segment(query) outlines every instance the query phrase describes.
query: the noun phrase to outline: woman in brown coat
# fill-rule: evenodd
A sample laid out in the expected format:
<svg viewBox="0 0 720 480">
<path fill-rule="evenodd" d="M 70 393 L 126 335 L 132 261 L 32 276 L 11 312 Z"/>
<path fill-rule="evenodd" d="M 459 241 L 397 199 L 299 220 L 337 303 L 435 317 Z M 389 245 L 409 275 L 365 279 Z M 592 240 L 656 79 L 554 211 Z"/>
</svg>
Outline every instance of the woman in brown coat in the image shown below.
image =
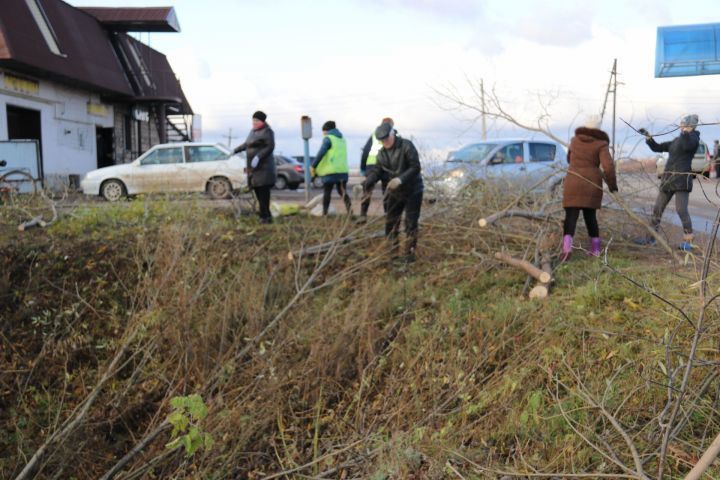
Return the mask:
<svg viewBox="0 0 720 480">
<path fill-rule="evenodd" d="M 617 192 L 617 186 L 614 165 L 609 149 L 609 136 L 599 128 L 600 124 L 599 118 L 595 116 L 590 116 L 584 126 L 577 129 L 571 141 L 568 154 L 569 169 L 564 181 L 563 206 L 565 210 L 564 233 L 562 251 L 562 259 L 567 260 L 571 254 L 574 234 L 580 211 L 582 211 L 591 241 L 589 254 L 593 256 L 600 256 L 601 244 L 596 212 L 601 206 L 603 194 L 602 182 L 604 177 L 610 191 Z"/>
</svg>

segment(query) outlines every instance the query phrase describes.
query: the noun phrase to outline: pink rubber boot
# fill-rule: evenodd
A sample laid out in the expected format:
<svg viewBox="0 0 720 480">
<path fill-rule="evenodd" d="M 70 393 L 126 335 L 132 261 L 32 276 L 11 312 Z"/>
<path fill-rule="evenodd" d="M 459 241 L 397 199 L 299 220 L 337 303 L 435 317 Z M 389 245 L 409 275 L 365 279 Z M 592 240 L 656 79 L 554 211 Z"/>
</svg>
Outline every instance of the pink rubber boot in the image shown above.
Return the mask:
<svg viewBox="0 0 720 480">
<path fill-rule="evenodd" d="M 592 237 L 591 240 L 591 247 L 589 253 L 588 251 L 588 255 L 596 257 L 599 257 L 601 252 L 601 239 L 598 237 Z"/>
<path fill-rule="evenodd" d="M 570 258 L 572 251 L 573 239 L 573 235 L 564 235 L 563 240 L 561 255 L 561 261 L 566 261 Z"/>
</svg>

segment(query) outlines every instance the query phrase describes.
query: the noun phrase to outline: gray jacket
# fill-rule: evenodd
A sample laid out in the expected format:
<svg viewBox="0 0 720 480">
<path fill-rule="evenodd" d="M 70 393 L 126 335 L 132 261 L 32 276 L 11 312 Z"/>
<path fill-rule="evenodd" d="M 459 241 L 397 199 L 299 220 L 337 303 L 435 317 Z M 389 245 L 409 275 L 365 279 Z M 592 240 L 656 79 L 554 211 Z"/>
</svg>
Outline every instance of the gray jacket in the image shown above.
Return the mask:
<svg viewBox="0 0 720 480">
<path fill-rule="evenodd" d="M 276 167 L 273 154 L 275 145 L 274 138 L 274 132 L 267 123 L 263 128 L 256 130 L 251 130 L 245 142 L 241 145 L 234 149 L 235 154 L 246 150 L 247 162 L 247 169 L 249 177 L 249 186 L 254 187 L 271 186 L 275 184 L 276 178 Z M 251 167 L 252 160 L 256 155 L 259 159 L 259 164 L 254 168 Z"/>
</svg>

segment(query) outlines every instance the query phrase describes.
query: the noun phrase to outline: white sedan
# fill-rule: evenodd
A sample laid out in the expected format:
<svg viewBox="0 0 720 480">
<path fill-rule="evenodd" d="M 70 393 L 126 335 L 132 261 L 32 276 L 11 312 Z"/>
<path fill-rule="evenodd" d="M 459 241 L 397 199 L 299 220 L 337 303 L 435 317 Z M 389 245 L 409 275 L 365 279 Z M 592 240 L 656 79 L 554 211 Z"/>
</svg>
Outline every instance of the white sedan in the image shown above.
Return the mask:
<svg viewBox="0 0 720 480">
<path fill-rule="evenodd" d="M 223 146 L 203 143 L 176 143 L 156 145 L 133 162 L 102 168 L 88 172 L 81 181 L 81 188 L 85 194 L 102 196 L 107 200 L 113 202 L 129 195 L 158 192 L 206 192 L 212 199 L 229 198 L 233 192 L 247 186 L 247 176 L 245 172 L 245 160 L 233 155 Z"/>
</svg>

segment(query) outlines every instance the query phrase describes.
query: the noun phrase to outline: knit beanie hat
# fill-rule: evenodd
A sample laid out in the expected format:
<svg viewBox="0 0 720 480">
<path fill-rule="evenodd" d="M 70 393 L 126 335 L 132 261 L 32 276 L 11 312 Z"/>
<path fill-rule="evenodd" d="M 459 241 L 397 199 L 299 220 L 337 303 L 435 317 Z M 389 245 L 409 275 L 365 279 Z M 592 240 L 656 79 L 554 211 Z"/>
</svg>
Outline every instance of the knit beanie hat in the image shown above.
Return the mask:
<svg viewBox="0 0 720 480">
<path fill-rule="evenodd" d="M 322 131 L 329 131 L 336 128 L 336 124 L 334 121 L 330 120 L 324 123 L 322 127 Z"/>
<path fill-rule="evenodd" d="M 600 116 L 596 115 L 588 115 L 585 120 L 585 122 L 584 126 L 589 129 L 599 129 L 601 124 Z"/>
<path fill-rule="evenodd" d="M 265 123 L 267 116 L 264 112 L 260 111 L 256 111 L 253 115 L 252 117 L 253 119 L 257 119 Z"/>
<path fill-rule="evenodd" d="M 681 120 L 680 125 L 682 127 L 693 127 L 693 128 L 697 127 L 698 123 L 699 123 L 699 119 L 697 114 L 688 114 Z"/>
</svg>

